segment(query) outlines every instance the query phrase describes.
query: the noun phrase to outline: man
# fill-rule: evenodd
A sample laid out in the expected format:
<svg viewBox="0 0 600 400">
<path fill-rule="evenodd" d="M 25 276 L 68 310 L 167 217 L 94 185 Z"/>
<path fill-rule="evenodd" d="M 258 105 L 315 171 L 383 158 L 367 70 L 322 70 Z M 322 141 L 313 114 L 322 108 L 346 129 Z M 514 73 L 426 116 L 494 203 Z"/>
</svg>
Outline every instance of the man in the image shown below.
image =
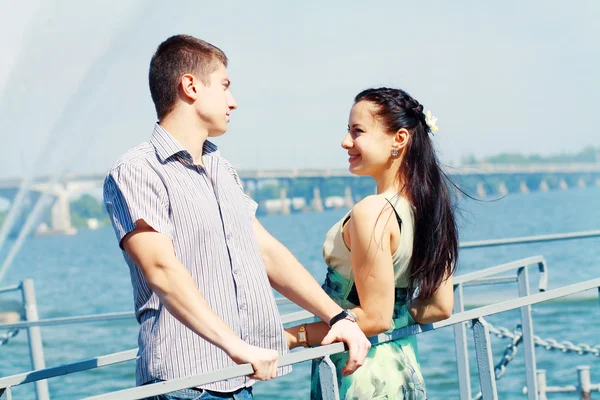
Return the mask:
<svg viewBox="0 0 600 400">
<path fill-rule="evenodd" d="M 251 376 L 219 382 L 169 395 L 175 398 L 189 398 L 190 391 L 220 398 L 251 398 L 251 387 L 255 380 L 267 380 L 276 377 L 278 354 L 287 354 L 288 348 L 270 285 L 282 294 L 325 321 L 330 321 L 332 327 L 323 344 L 341 340 L 348 344 L 351 357 L 343 373 L 351 373 L 362 364 L 370 344 L 351 317 L 331 300 L 288 250 L 268 233 L 254 217 L 257 204 L 244 194 L 237 173 L 207 138 L 220 136 L 226 131 L 231 112 L 238 107 L 231 93 L 225 53 L 215 46 L 190 36 L 178 35 L 168 39 L 159 46 L 150 63 L 149 84 L 158 117 L 151 140 L 127 152 L 108 173 L 104 188 L 105 203 L 131 274 L 137 319 L 140 324 L 139 355 L 136 372 L 137 385 L 209 372 L 239 363 L 250 363 L 255 371 Z M 280 373 L 288 373 L 290 368 L 283 368 Z"/>
</svg>

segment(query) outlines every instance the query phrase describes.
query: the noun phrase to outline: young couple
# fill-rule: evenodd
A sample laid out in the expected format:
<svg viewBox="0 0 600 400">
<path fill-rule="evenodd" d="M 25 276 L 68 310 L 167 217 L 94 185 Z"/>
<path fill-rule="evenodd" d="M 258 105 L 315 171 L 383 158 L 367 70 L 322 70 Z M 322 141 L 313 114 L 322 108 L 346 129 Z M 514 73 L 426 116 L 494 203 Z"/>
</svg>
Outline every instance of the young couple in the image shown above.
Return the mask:
<svg viewBox="0 0 600 400">
<path fill-rule="evenodd" d="M 105 203 L 130 272 L 133 288 L 136 317 L 140 325 L 136 380 L 138 385 L 204 373 L 248 362 L 254 369 L 252 376 L 228 380 L 163 395 L 158 399 L 250 399 L 255 380 L 267 380 L 290 371 L 277 365 L 278 357 L 296 346 L 310 346 L 344 341 L 350 352 L 331 357 L 336 366 L 341 399 L 425 399 L 425 390 L 414 337 L 371 346 L 366 337 L 416 323 L 429 323 L 449 317 L 453 305 L 452 276 L 457 256 L 457 235 L 449 192 L 429 135 L 434 128 L 418 102 L 400 89 L 368 89 L 355 96 L 342 146 L 348 152 L 350 172 L 375 178 L 378 193 L 362 200 L 327 233 L 323 249 L 328 272 L 322 288 L 288 250 L 264 229 L 255 217 L 256 203 L 245 195 L 235 170 L 208 139 L 225 134 L 231 113 L 238 107 L 231 93 L 226 54 L 213 45 L 190 36 L 178 35 L 163 41 L 152 58 L 149 73 L 150 92 L 159 118 L 150 140 L 128 151 L 108 173 L 104 187 Z M 283 330 L 271 287 L 324 321 Z M 320 398 L 317 372 L 313 374 L 311 398 Z"/>
</svg>

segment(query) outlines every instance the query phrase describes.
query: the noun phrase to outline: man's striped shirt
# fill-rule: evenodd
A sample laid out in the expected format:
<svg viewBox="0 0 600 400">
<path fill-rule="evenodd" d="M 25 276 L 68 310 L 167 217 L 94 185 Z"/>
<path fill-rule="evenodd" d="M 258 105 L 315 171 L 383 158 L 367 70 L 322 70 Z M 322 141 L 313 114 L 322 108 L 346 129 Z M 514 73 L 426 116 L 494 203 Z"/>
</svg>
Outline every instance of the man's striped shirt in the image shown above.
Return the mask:
<svg viewBox="0 0 600 400">
<path fill-rule="evenodd" d="M 133 148 L 122 157 L 108 173 L 104 186 L 104 200 L 119 242 L 129 232 L 135 229 L 135 222 L 142 219 L 155 230 L 171 238 L 177 258 L 186 267 L 203 296 L 215 313 L 242 339 L 252 345 L 276 350 L 281 354 L 287 353 L 288 349 L 280 319 L 252 225 L 257 204 L 244 194 L 239 177 L 234 169 L 219 153 L 215 145 L 207 141 L 204 146 L 202 159 L 204 166 L 195 165 L 188 151 L 157 123 L 150 141 Z M 138 385 L 157 379 L 166 380 L 209 372 L 236 365 L 225 352 L 195 334 L 170 314 L 149 287 L 140 270 L 124 251 L 124 257 L 129 267 L 133 288 L 135 313 L 140 326 L 136 380 Z M 228 392 L 253 384 L 253 380 L 243 377 L 207 385 L 201 388 L 217 391 Z M 289 372 L 289 368 L 281 368 L 280 374 Z"/>
</svg>

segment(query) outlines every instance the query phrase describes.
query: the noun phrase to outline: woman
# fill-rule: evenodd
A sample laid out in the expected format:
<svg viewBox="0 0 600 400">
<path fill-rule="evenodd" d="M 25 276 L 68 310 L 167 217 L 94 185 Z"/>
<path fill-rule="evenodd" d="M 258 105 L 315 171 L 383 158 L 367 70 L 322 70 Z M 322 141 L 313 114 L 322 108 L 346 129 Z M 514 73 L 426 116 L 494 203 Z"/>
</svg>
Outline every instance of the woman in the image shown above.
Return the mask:
<svg viewBox="0 0 600 400">
<path fill-rule="evenodd" d="M 417 323 L 426 324 L 449 318 L 453 305 L 452 277 L 458 254 L 458 237 L 447 178 L 439 166 L 430 135 L 437 128 L 429 113 L 424 114 L 422 104 L 400 89 L 378 88 L 365 90 L 357 95 L 350 113 L 348 132 L 341 145 L 349 154 L 349 169 L 352 174 L 374 177 L 378 193 L 362 200 L 327 233 L 322 253 L 329 269 L 323 287 L 357 322 L 368 337 Z M 425 387 L 420 369 L 415 336 L 372 346 L 364 365 L 350 376 L 343 370 L 348 354 L 338 354 L 330 357 L 336 366 L 341 399 L 426 399 Z M 317 322 L 286 329 L 289 347 L 319 345 L 329 328 L 324 322 Z M 310 399 L 320 399 L 320 393 L 318 373 L 314 367 Z"/>
</svg>

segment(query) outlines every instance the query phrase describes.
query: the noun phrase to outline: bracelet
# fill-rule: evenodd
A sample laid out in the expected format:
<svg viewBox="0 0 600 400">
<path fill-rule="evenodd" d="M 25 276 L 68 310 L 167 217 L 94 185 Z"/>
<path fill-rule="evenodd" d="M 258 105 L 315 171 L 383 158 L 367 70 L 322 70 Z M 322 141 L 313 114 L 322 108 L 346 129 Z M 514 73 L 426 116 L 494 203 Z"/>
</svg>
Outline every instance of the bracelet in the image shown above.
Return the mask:
<svg viewBox="0 0 600 400">
<path fill-rule="evenodd" d="M 298 341 L 300 345 L 306 348 L 310 347 L 309 346 L 307 336 L 306 326 L 307 324 L 305 323 L 300 325 L 298 332 Z"/>
</svg>

